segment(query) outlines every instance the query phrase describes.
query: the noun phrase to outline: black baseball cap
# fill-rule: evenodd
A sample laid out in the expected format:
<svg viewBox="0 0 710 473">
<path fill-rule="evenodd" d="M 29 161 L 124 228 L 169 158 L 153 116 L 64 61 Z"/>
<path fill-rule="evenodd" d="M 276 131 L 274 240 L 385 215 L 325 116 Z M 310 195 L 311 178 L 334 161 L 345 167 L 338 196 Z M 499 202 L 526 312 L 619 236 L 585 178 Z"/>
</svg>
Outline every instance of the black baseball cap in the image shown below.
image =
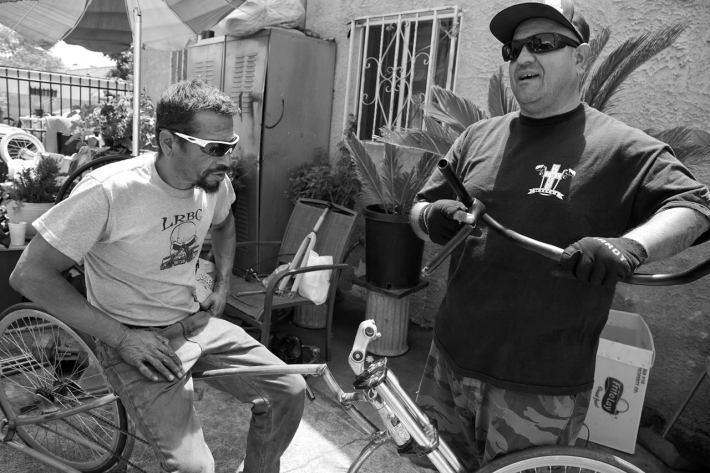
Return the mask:
<svg viewBox="0 0 710 473">
<path fill-rule="evenodd" d="M 545 0 L 541 2 L 529 2 L 517 4 L 506 8 L 495 15 L 490 23 L 490 30 L 497 39 L 503 43 L 511 41 L 518 26 L 526 20 L 533 18 L 546 18 L 558 23 L 572 31 L 578 40 L 582 43 L 587 43 L 589 39 L 589 27 L 583 16 L 575 11 L 573 0 Z"/>
</svg>

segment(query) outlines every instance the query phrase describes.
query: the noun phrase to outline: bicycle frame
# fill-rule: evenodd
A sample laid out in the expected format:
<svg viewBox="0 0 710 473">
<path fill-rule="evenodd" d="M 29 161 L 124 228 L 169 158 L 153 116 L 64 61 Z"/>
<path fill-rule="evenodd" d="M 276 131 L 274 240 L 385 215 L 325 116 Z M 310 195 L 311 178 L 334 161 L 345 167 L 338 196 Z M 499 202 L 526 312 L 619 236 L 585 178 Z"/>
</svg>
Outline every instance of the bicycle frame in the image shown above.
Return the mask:
<svg viewBox="0 0 710 473">
<path fill-rule="evenodd" d="M 193 374 L 193 379 L 205 379 L 218 376 L 241 375 L 257 376 L 283 374 L 297 374 L 321 377 L 340 406 L 370 440 L 350 466 L 349 473 L 356 473 L 374 451 L 388 441 L 394 442 L 401 451 L 416 448 L 420 454 L 426 454 L 441 473 L 464 473 L 463 466 L 443 440 L 439 438 L 437 430 L 403 389 L 395 375 L 386 368 L 386 358 L 372 360 L 367 357 L 367 345 L 380 336 L 373 320 L 365 320 L 359 325 L 349 358 L 349 364 L 356 376 L 356 392 L 344 392 L 326 364 L 267 365 L 263 366 L 209 370 Z M 107 394 L 102 397 L 70 409 L 55 410 L 48 407 L 46 415 L 19 415 L 0 419 L 0 441 L 64 473 L 79 473 L 77 470 L 59 462 L 55 459 L 13 440 L 17 428 L 65 418 L 111 403 L 118 397 L 114 394 Z M 384 429 L 379 428 L 357 409 L 356 403 L 370 403 L 381 417 Z"/>
</svg>

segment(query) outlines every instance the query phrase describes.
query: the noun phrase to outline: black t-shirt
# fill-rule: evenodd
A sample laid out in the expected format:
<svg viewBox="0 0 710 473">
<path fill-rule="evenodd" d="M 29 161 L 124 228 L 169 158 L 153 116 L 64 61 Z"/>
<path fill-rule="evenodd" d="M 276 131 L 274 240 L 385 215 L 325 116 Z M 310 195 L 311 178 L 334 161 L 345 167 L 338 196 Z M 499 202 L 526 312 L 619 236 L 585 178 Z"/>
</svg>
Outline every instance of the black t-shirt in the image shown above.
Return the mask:
<svg viewBox="0 0 710 473">
<path fill-rule="evenodd" d="M 620 236 L 663 209 L 681 206 L 695 209 L 710 217 L 708 192 L 673 155 L 669 146 L 584 104 L 569 113 L 544 119 L 532 119 L 515 113 L 478 122 L 462 133 L 446 157 L 461 178 L 467 191 L 486 205 L 487 212 L 500 223 L 520 233 L 563 248 L 585 236 Z M 451 256 L 448 289 L 435 323 L 435 342 L 462 375 L 479 378 L 505 388 L 552 394 L 573 394 L 592 387 L 598 337 L 607 319 L 615 288 L 601 287 L 553 275 L 554 262 L 517 246 L 482 224 Z M 440 173 L 436 171 L 418 197 L 427 201 L 455 197 Z"/>
</svg>

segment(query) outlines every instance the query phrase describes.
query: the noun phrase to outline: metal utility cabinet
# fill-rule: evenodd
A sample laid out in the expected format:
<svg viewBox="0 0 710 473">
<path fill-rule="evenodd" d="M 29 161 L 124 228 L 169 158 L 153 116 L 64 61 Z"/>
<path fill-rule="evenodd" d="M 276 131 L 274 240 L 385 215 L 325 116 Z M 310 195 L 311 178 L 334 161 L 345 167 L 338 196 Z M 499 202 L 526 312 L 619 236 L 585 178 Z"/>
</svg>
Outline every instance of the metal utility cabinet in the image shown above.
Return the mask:
<svg viewBox="0 0 710 473">
<path fill-rule="evenodd" d="M 188 48 L 187 68 L 188 78 L 199 78 L 222 89 L 239 105 L 240 111 L 234 118 L 235 131 L 241 138 L 237 149 L 245 175 L 240 181 L 236 206 L 237 241 L 272 241 L 281 239 L 293 206 L 286 196 L 289 172 L 303 163 L 311 162 L 315 155 L 328 151 L 335 66 L 335 43 L 307 36 L 296 30 L 268 29 L 246 38 L 224 36 L 202 40 Z M 274 267 L 277 248 L 267 246 L 256 249 L 251 247 L 237 249 L 235 268 L 254 268 L 261 272 L 268 272 Z"/>
</svg>

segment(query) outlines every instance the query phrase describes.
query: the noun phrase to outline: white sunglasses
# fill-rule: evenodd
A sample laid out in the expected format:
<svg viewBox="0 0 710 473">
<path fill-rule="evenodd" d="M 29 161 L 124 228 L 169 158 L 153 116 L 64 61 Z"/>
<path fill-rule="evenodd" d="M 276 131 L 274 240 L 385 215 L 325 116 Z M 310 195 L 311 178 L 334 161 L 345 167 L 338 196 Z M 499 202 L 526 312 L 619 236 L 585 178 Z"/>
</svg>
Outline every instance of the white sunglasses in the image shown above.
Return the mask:
<svg viewBox="0 0 710 473">
<path fill-rule="evenodd" d="M 231 141 L 224 141 L 206 140 L 198 138 L 175 131 L 170 132 L 189 142 L 197 145 L 201 150 L 201 151 L 210 156 L 216 157 L 220 157 L 232 151 L 240 139 L 236 133 Z"/>
</svg>

